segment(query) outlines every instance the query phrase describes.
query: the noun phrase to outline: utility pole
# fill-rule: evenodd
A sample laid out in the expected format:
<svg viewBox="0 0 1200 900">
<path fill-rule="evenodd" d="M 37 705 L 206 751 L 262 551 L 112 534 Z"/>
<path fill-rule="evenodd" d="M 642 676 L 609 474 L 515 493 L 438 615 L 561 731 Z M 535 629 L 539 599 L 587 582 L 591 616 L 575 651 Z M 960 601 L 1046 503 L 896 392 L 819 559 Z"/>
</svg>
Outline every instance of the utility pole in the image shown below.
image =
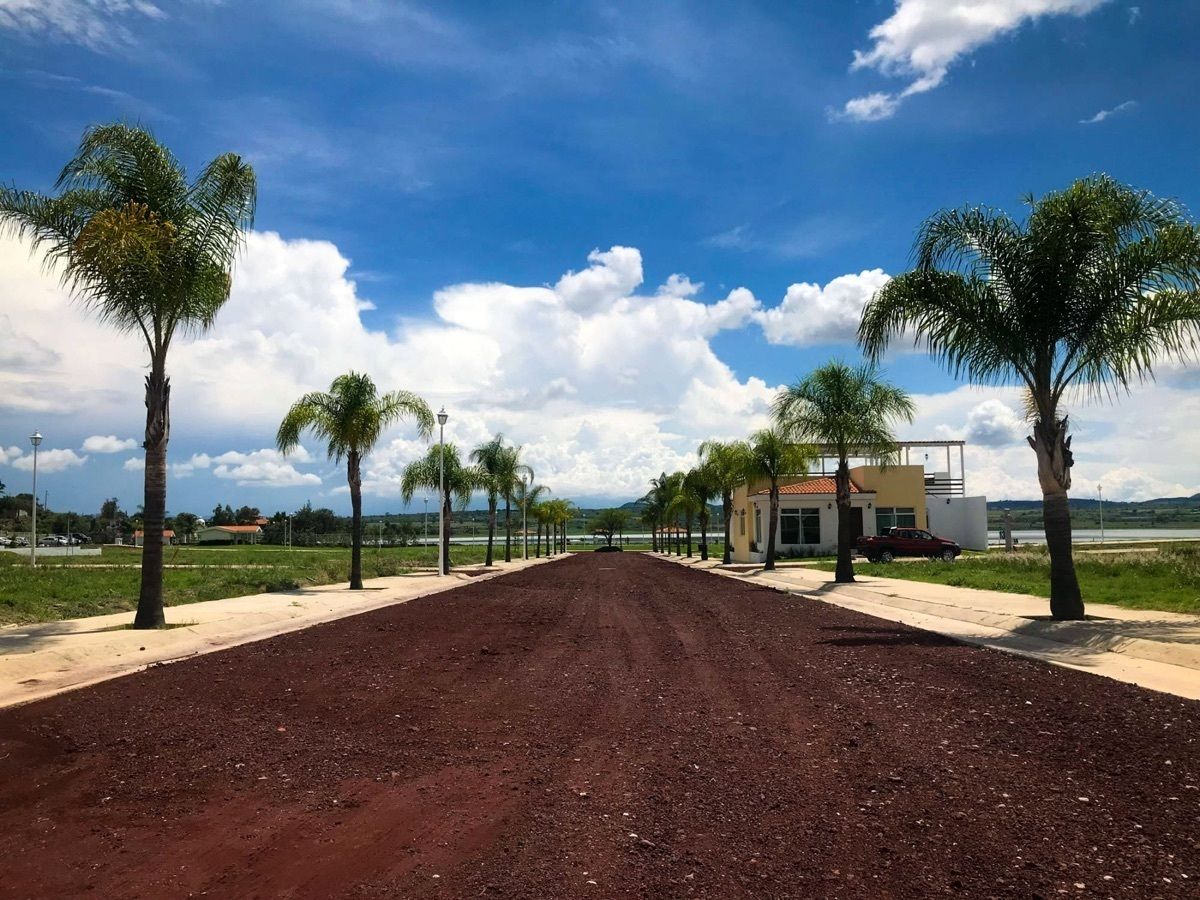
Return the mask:
<svg viewBox="0 0 1200 900">
<path fill-rule="evenodd" d="M 1103 513 L 1103 504 L 1102 487 L 1099 483 L 1097 487 L 1099 503 L 1100 535 L 1100 541 L 1103 546 L 1105 541 L 1105 537 Z"/>
</svg>

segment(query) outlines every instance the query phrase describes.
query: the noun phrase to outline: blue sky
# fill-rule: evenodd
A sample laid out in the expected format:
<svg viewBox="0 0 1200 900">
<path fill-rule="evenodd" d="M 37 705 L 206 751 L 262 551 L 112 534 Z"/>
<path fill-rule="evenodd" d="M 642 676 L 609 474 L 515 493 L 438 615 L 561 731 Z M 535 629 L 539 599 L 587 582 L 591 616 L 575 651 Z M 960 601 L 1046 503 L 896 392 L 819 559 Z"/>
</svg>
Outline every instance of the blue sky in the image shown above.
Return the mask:
<svg viewBox="0 0 1200 900">
<path fill-rule="evenodd" d="M 811 325 L 854 299 L 802 298 L 770 327 L 761 321 L 795 283 L 822 287 L 843 276 L 903 271 L 916 224 L 937 208 L 983 202 L 1015 210 L 1020 200 L 1099 170 L 1197 207 L 1195 106 L 1200 6 L 1182 0 L 1138 5 L 1097 0 L 975 0 L 965 20 L 918 2 L 772 3 L 449 3 L 70 0 L 0 0 L 0 179 L 47 190 L 88 124 L 121 118 L 145 123 L 192 168 L 226 149 L 245 154 L 260 174 L 258 231 L 282 243 L 248 250 L 280 257 L 254 278 L 240 269 L 229 323 L 193 362 L 211 373 L 225 352 L 272 354 L 291 343 L 287 333 L 265 329 L 261 345 L 246 344 L 248 295 L 263 309 L 291 290 L 312 290 L 317 305 L 349 289 L 363 333 L 386 335 L 385 358 L 455 333 L 432 298 L 450 285 L 553 286 L 568 271 L 615 271 L 586 260 L 592 249 L 637 248 L 642 274 L 599 301 L 652 296 L 675 273 L 704 286 L 656 315 L 629 307 L 640 328 L 665 330 L 628 360 L 610 397 L 599 374 L 572 372 L 573 357 L 588 357 L 587 334 L 604 346 L 625 326 L 615 320 L 574 319 L 572 360 L 522 349 L 523 368 L 506 367 L 507 345 L 473 382 L 465 374 L 489 349 L 443 362 L 462 382 L 411 360 L 376 376 L 461 407 L 464 443 L 500 428 L 530 448 L 548 482 L 585 501 L 630 495 L 649 473 L 683 463 L 698 437 L 746 430 L 761 419 L 770 390 L 832 355 L 854 358 L 844 330 Z M 138 390 L 130 377 L 107 382 L 80 354 L 136 367 L 137 347 L 78 323 L 41 338 L 20 300 L 33 274 L 14 260 L 0 272 L 0 349 L 33 335 L 47 352 L 42 370 L 10 364 L 0 447 L 20 447 L 35 426 L 80 458 L 46 477 L 76 505 L 88 508 L 113 491 L 135 506 L 140 483 L 126 453 L 83 453 L 86 437 L 137 437 Z M 255 403 L 207 402 L 197 418 L 177 407 L 172 459 L 210 458 L 172 481 L 172 510 L 243 500 L 273 510 L 304 501 L 348 507 L 336 471 L 319 460 L 270 462 L 320 479 L 236 478 L 236 458 L 218 478 L 216 456 L 265 451 L 281 412 L 299 391 L 327 384 L 331 373 L 317 365 L 252 389 Z M 927 401 L 917 436 L 983 436 L 972 466 L 991 495 L 1035 495 L 1032 457 L 1000 405 L 1019 408 L 1011 391 L 965 392 L 922 357 L 899 353 L 888 364 L 889 375 Z M 1079 468 L 1127 487 L 1127 496 L 1200 489 L 1200 470 L 1110 440 Z M 523 380 L 548 383 L 563 380 L 551 416 L 566 430 L 550 435 L 531 401 L 513 400 L 498 414 L 485 400 Z M 394 472 L 418 448 L 401 428 L 381 458 L 367 509 L 398 509 Z M 756 299 L 719 327 L 680 332 L 677 317 L 726 299 L 738 287 Z M 329 251 L 350 262 L 342 274 L 332 262 L 298 288 L 292 279 L 307 252 Z M 604 439 L 630 409 L 650 413 L 628 427 L 641 447 L 621 453 Z M 1099 436 L 1125 407 L 1081 412 L 1080 426 Z M 679 384 L 654 390 L 651 360 L 673 362 Z M 82 380 L 99 378 L 104 402 L 66 399 Z M 1163 403 L 1194 399 L 1183 381 L 1152 388 Z M 536 317 L 505 340 L 539 344 Z M 0 467 L 0 479 L 19 490 L 23 470 Z M 79 316 L 45 294 L 54 315 Z M 290 339 L 310 347 L 316 339 L 300 329 Z M 503 291 L 479 303 L 504 306 Z"/>
</svg>

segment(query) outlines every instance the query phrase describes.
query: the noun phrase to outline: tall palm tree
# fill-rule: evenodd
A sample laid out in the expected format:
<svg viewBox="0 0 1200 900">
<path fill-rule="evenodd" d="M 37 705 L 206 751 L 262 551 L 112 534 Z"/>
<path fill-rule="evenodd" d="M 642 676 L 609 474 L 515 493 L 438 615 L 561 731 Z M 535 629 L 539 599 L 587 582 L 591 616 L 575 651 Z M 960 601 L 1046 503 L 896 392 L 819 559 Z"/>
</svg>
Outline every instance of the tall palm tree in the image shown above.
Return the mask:
<svg viewBox="0 0 1200 900">
<path fill-rule="evenodd" d="M 682 556 L 682 528 L 680 524 L 682 510 L 676 499 L 683 487 L 684 472 L 675 472 L 669 474 L 665 474 L 656 488 L 663 504 L 664 520 L 667 544 L 667 553 L 670 553 L 672 540 L 671 536 L 674 535 L 675 552 L 677 556 Z"/>
<path fill-rule="evenodd" d="M 747 481 L 747 470 L 749 459 L 749 445 L 743 441 L 720 442 L 710 440 L 701 444 L 698 451 L 701 462 L 708 472 L 716 493 L 720 494 L 722 502 L 722 515 L 724 523 L 724 538 L 723 565 L 731 564 L 731 523 L 733 512 L 733 491 Z"/>
<path fill-rule="evenodd" d="M 165 626 L 162 592 L 164 522 L 166 506 L 167 449 L 170 433 L 170 384 L 166 367 L 168 351 L 176 335 L 207 331 L 230 294 L 232 264 L 253 219 L 257 186 L 252 168 L 240 157 L 229 152 L 214 158 L 190 184 L 182 164 L 144 128 L 121 124 L 94 126 L 85 132 L 76 155 L 59 174 L 55 197 L 0 186 L 0 226 L 44 249 L 47 261 L 60 266 L 62 279 L 76 297 L 102 321 L 120 331 L 142 335 L 150 358 L 145 384 L 144 548 L 135 629 Z"/>
<path fill-rule="evenodd" d="M 695 499 L 697 506 L 697 519 L 700 530 L 700 541 L 699 548 L 702 561 L 708 559 L 708 529 L 711 511 L 710 506 L 718 490 L 715 481 L 714 473 L 703 463 L 688 471 L 685 477 L 685 486 Z"/>
<path fill-rule="evenodd" d="M 396 422 L 409 417 L 415 419 L 420 437 L 427 438 L 432 434 L 434 416 L 427 403 L 413 392 L 396 391 L 380 396 L 372 379 L 364 374 L 351 372 L 333 379 L 329 392 L 315 392 L 304 395 L 292 405 L 279 427 L 276 437 L 277 448 L 286 455 L 297 448 L 304 433 L 309 432 L 326 443 L 327 457 L 337 464 L 345 457 L 352 507 L 352 543 L 350 586 L 352 590 L 362 590 L 361 551 L 362 536 L 361 461 L 373 449 L 383 431 Z"/>
<path fill-rule="evenodd" d="M 505 562 L 511 562 L 511 510 L 517 494 L 522 488 L 522 481 L 534 479 L 534 473 L 531 467 L 520 462 L 521 446 L 504 447 L 499 458 L 500 467 L 497 476 L 505 502 Z"/>
<path fill-rule="evenodd" d="M 493 547 L 497 516 L 498 501 L 505 487 L 501 478 L 505 448 L 502 434 L 497 434 L 492 439 L 477 446 L 470 452 L 470 460 L 476 464 L 483 477 L 483 489 L 486 495 L 488 506 L 488 533 L 485 560 L 485 567 L 493 566 Z"/>
<path fill-rule="evenodd" d="M 443 530 L 440 536 L 443 557 L 449 569 L 450 531 L 450 521 L 452 510 L 452 500 L 457 500 L 460 509 L 466 508 L 475 490 L 485 489 L 486 477 L 478 467 L 463 464 L 456 446 L 452 443 L 444 443 L 444 490 L 441 497 Z M 410 503 L 419 489 L 439 491 L 439 464 L 443 458 L 439 453 L 439 445 L 432 445 L 425 456 L 408 464 L 403 471 L 401 482 L 401 497 L 405 504 Z"/>
<path fill-rule="evenodd" d="M 674 516 L 682 519 L 685 524 L 687 555 L 690 559 L 692 555 L 692 528 L 694 520 L 700 509 L 700 501 L 689 485 L 685 475 L 668 506 L 668 512 Z"/>
<path fill-rule="evenodd" d="M 652 548 L 654 552 L 667 552 L 669 548 L 669 543 L 664 544 L 664 537 L 660 536 L 660 528 L 665 524 L 670 497 L 669 484 L 670 476 L 664 471 L 657 477 L 650 480 L 651 490 L 642 498 L 646 505 L 643 511 L 642 517 L 645 522 L 651 526 L 652 538 Z"/>
<path fill-rule="evenodd" d="M 1200 235 L 1180 204 L 1131 188 L 1102 175 L 1081 179 L 1062 191 L 1024 199 L 1029 209 L 1023 222 L 990 208 L 938 211 L 921 226 L 915 243 L 915 269 L 891 281 L 866 306 L 858 332 L 866 353 L 878 359 L 893 336 L 907 329 L 953 374 L 986 384 L 1015 384 L 1024 388 L 1033 433 L 1027 440 L 1036 455 L 1050 561 L 1050 612 L 1057 619 L 1082 619 L 1085 611 L 1073 562 L 1068 494 L 1074 460 L 1064 399 L 1069 391 L 1104 399 L 1154 377 L 1154 366 L 1165 359 L 1194 357 L 1200 338 Z"/>
<path fill-rule="evenodd" d="M 522 479 L 518 483 L 514 501 L 523 512 L 522 538 L 523 542 L 523 557 L 528 557 L 527 525 L 529 518 L 533 517 L 532 508 L 551 490 L 545 485 L 532 483 L 532 472 L 528 480 Z"/>
<path fill-rule="evenodd" d="M 915 406 L 902 389 L 881 380 L 873 365 L 852 366 L 840 361 L 833 361 L 816 369 L 804 378 L 780 392 L 774 403 L 773 414 L 780 430 L 795 440 L 818 444 L 838 457 L 838 466 L 834 477 L 838 524 L 838 545 L 835 582 L 846 583 L 855 581 L 851 555 L 854 539 L 851 515 L 851 485 L 848 459 L 853 456 L 884 464 L 895 459 L 898 446 L 893 427 L 898 422 L 912 422 Z"/>
<path fill-rule="evenodd" d="M 779 518 L 779 480 L 786 475 L 805 474 L 816 456 L 811 446 L 797 443 L 777 428 L 757 430 L 751 437 L 749 443 L 750 451 L 747 469 L 748 481 L 765 480 L 769 481 L 769 509 L 768 538 L 764 569 L 772 571 L 775 567 L 776 543 Z"/>
<path fill-rule="evenodd" d="M 552 516 L 549 501 L 539 501 L 530 505 L 527 514 L 535 520 L 537 527 L 537 534 L 535 548 L 535 556 L 540 558 L 543 526 L 547 531 L 547 550 L 549 556 L 549 527 Z"/>
</svg>

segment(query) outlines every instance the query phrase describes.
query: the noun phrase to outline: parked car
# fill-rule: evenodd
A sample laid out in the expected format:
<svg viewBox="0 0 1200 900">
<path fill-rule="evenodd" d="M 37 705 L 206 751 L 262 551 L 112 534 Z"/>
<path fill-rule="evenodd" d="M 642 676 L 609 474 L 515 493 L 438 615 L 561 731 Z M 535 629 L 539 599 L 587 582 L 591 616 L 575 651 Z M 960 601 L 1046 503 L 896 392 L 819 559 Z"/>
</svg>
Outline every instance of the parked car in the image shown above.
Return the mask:
<svg viewBox="0 0 1200 900">
<path fill-rule="evenodd" d="M 18 536 L 13 537 L 11 544 L 15 547 L 29 547 L 28 539 L 23 536 Z"/>
<path fill-rule="evenodd" d="M 65 543 L 65 539 L 61 539 L 58 535 L 49 534 L 51 535 L 45 535 L 38 540 L 38 547 L 54 547 L 63 546 Z"/>
<path fill-rule="evenodd" d="M 923 529 L 900 527 L 889 528 L 887 535 L 860 537 L 857 542 L 857 550 L 870 561 L 888 563 L 901 556 L 939 558 L 949 562 L 957 558 L 962 552 L 961 548 L 956 542 L 940 538 Z"/>
<path fill-rule="evenodd" d="M 81 545 L 92 543 L 92 539 L 88 535 L 80 533 L 72 533 L 69 538 L 72 544 Z"/>
<path fill-rule="evenodd" d="M 7 547 L 12 544 L 12 540 L 6 536 L 0 536 L 0 547 Z"/>
</svg>

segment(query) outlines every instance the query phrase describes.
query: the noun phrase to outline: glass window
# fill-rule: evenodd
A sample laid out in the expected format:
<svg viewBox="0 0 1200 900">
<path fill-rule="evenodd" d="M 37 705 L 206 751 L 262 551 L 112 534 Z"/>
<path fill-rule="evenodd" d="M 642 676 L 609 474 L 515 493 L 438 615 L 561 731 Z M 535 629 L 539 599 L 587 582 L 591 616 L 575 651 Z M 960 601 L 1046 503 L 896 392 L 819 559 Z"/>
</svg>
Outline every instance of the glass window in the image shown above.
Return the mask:
<svg viewBox="0 0 1200 900">
<path fill-rule="evenodd" d="M 915 508 L 878 507 L 876 511 L 876 527 L 878 535 L 886 535 L 891 527 L 912 528 L 916 526 Z"/>
<path fill-rule="evenodd" d="M 800 508 L 782 508 L 781 512 L 780 527 L 780 543 L 785 545 L 796 544 L 800 543 Z"/>
<path fill-rule="evenodd" d="M 746 532 L 746 514 L 744 509 L 739 512 L 739 532 L 741 536 L 745 536 Z"/>
<path fill-rule="evenodd" d="M 762 539 L 762 523 L 761 508 L 756 505 L 754 511 L 754 533 L 756 545 L 757 544 L 761 545 Z"/>
<path fill-rule="evenodd" d="M 800 511 L 800 515 L 803 544 L 816 544 L 821 543 L 820 524 L 820 513 L 818 508 L 805 508 Z"/>
</svg>

